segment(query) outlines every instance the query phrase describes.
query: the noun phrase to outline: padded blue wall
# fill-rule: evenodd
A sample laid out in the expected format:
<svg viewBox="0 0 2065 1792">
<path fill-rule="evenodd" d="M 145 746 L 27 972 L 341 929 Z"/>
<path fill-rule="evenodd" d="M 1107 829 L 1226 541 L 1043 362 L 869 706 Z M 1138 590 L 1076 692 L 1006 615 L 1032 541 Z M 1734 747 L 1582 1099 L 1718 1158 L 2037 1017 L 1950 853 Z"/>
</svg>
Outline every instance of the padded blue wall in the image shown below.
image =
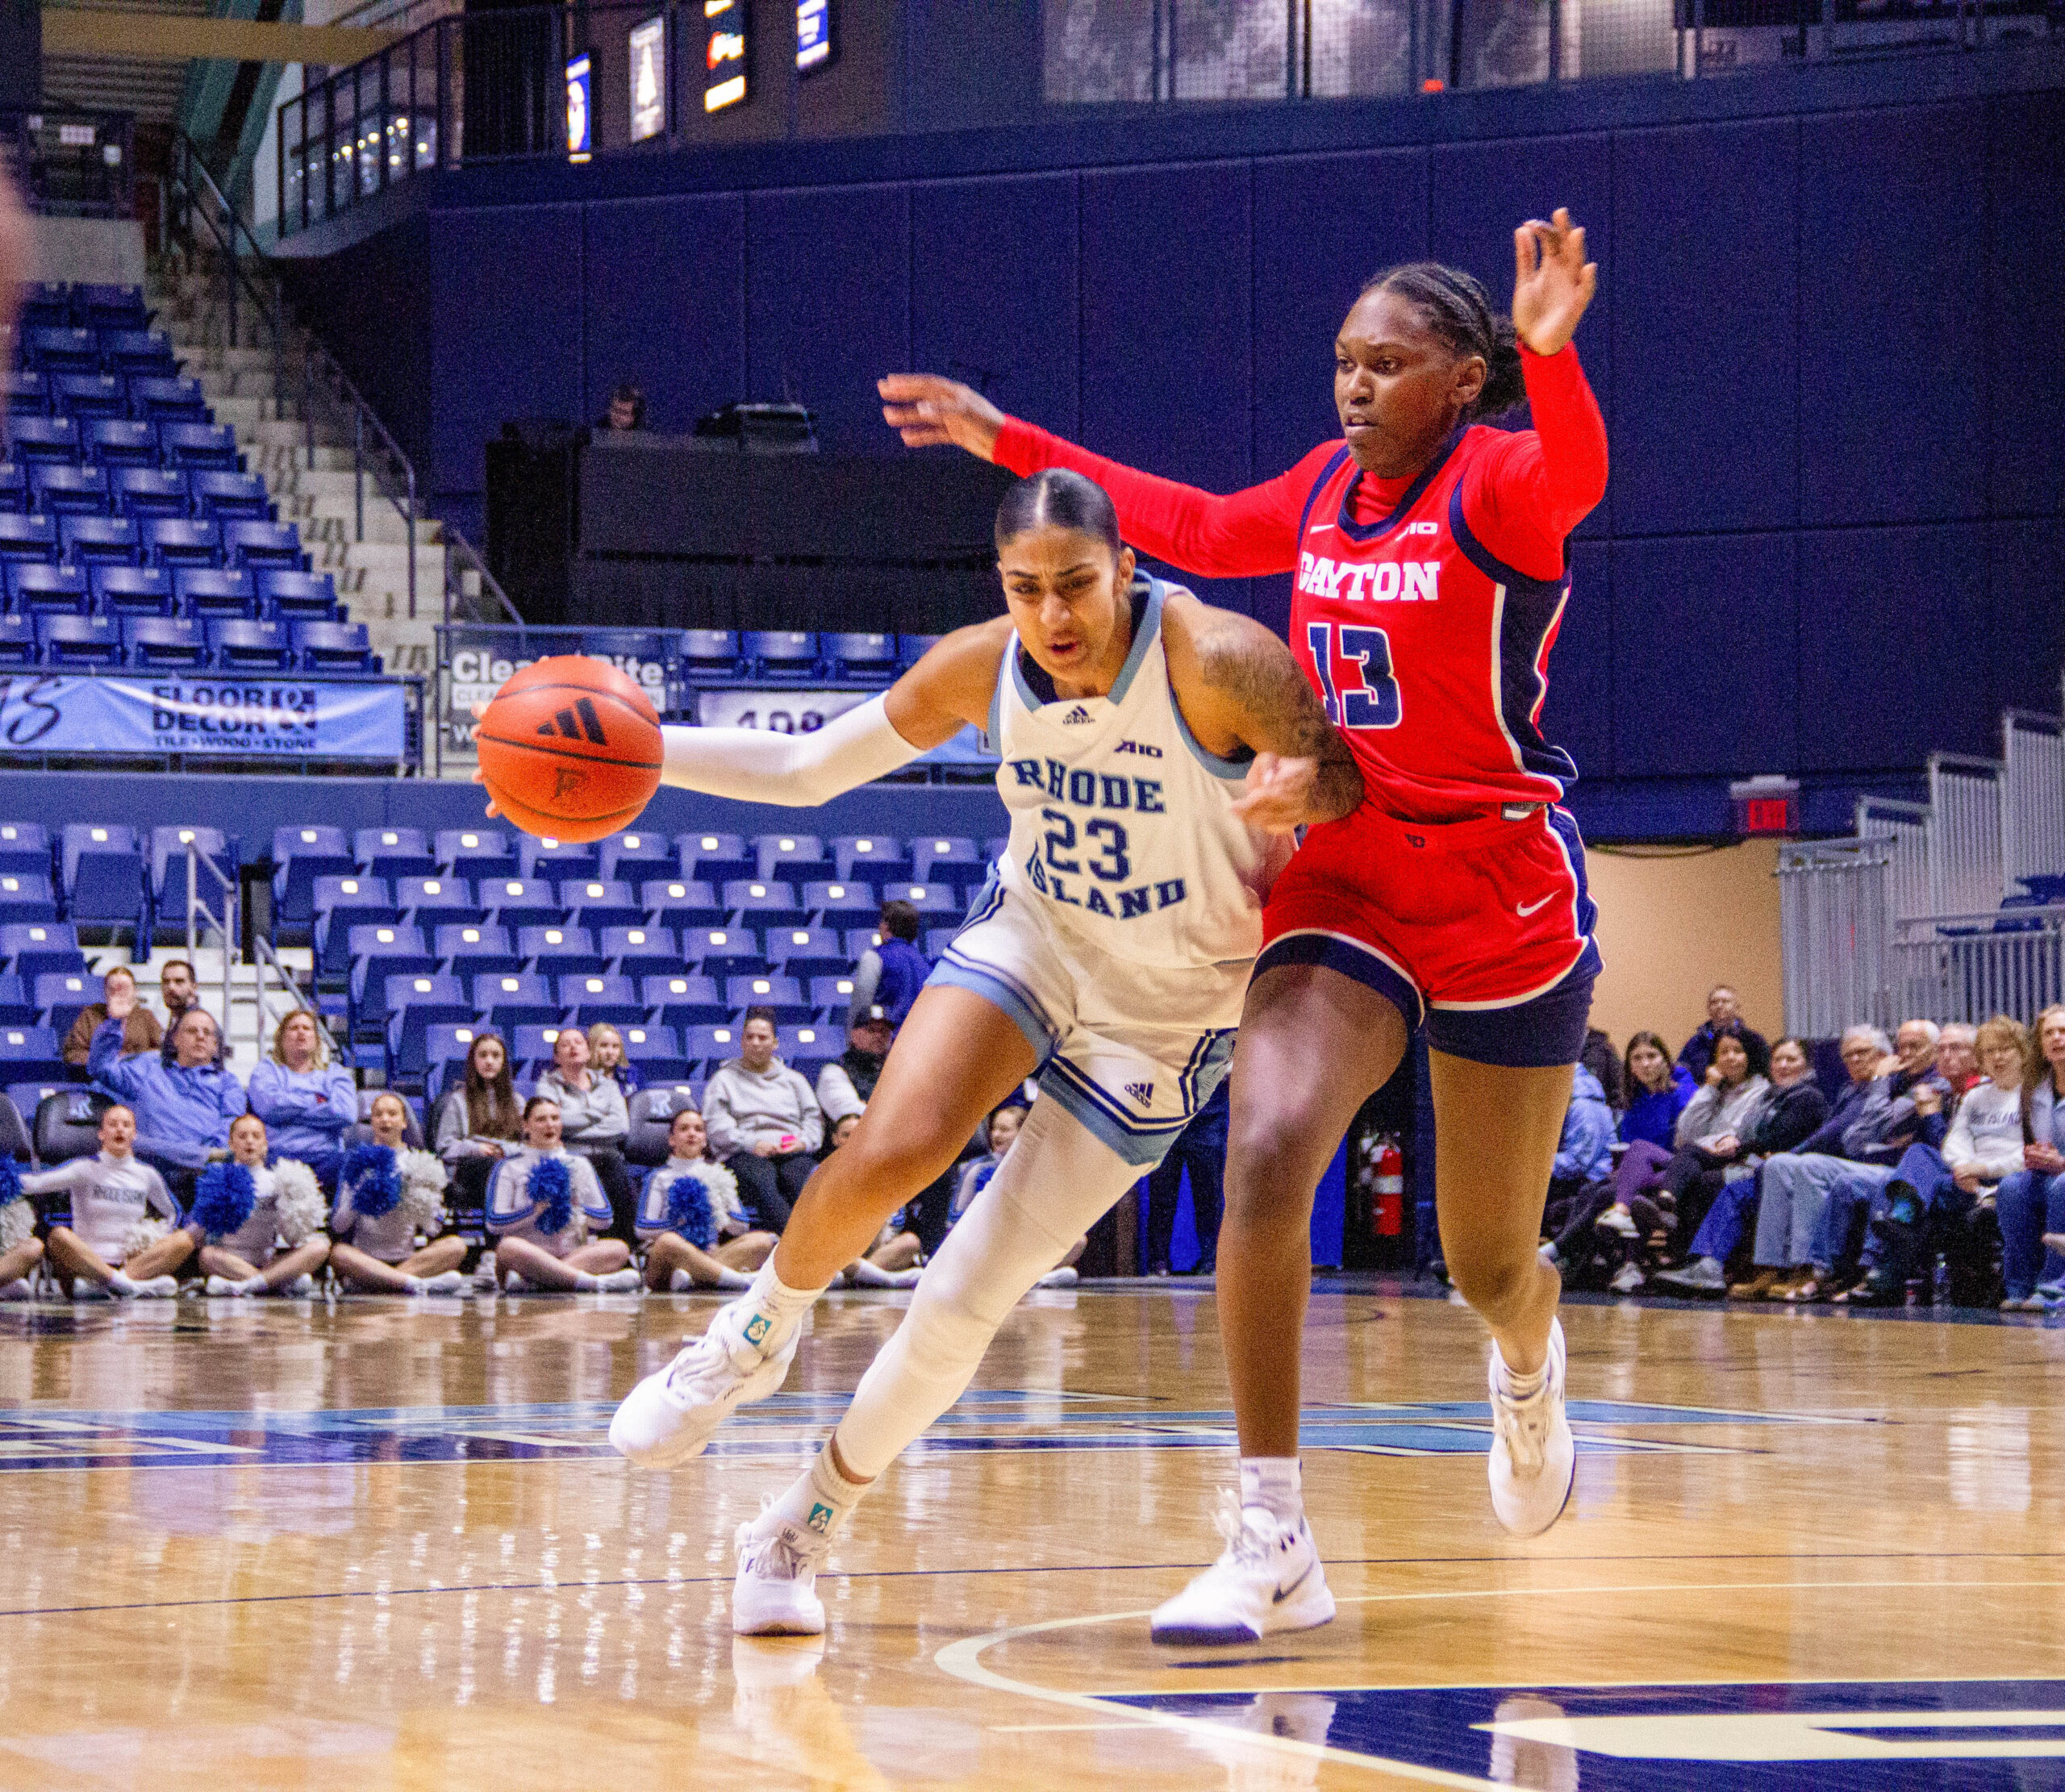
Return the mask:
<svg viewBox="0 0 2065 1792">
<path fill-rule="evenodd" d="M 1331 434 L 1331 335 L 1366 276 L 1390 262 L 1432 255 L 1471 267 L 1504 300 L 1517 221 L 1565 202 L 1587 227 L 1602 284 L 1578 344 L 1609 421 L 1615 468 L 1608 497 L 1573 544 L 1576 590 L 1554 660 L 1547 719 L 1580 762 L 1579 813 L 1697 782 L 1697 815 L 1722 823 L 1722 777 L 1770 770 L 1849 781 L 1915 770 L 1929 750 L 1995 751 L 1999 706 L 2057 706 L 2061 624 L 2065 236 L 2065 60 L 2033 52 L 2014 79 L 1978 60 L 1479 98 L 1471 105 L 1240 108 L 759 152 L 752 163 L 688 156 L 620 169 L 472 173 L 429 184 L 428 211 L 401 229 L 428 281 L 377 282 L 395 260 L 380 237 L 332 258 L 307 289 L 328 327 L 326 280 L 361 314 L 336 321 L 361 356 L 403 349 L 429 377 L 396 410 L 447 502 L 477 502 L 484 439 L 513 415 L 593 416 L 615 377 L 640 378 L 664 429 L 733 396 L 805 399 L 833 452 L 902 452 L 878 420 L 874 376 L 911 364 L 977 381 L 1007 408 L 1144 468 L 1221 490 L 1270 476 Z M 1275 577 L 1205 586 L 1281 627 L 1288 586 Z M 487 205 L 530 190 L 556 202 Z"/>
</svg>

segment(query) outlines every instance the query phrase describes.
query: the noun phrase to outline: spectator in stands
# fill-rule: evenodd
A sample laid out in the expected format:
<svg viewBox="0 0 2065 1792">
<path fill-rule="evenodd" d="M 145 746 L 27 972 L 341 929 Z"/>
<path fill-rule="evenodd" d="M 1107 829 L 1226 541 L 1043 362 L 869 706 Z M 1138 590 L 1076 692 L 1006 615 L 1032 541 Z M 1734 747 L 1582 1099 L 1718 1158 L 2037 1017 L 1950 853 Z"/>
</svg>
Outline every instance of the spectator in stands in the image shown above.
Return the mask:
<svg viewBox="0 0 2065 1792">
<path fill-rule="evenodd" d="M 1618 1114 L 1625 1109 L 1629 1099 L 1623 1059 L 1612 1046 L 1609 1036 L 1600 1028 L 1588 1028 L 1579 1060 L 1600 1082 L 1609 1106 Z"/>
<path fill-rule="evenodd" d="M 1987 1073 L 1950 1100 L 1954 1114 L 1940 1149 L 1919 1140 L 1904 1153 L 1892 1177 L 1875 1190 L 1869 1181 L 1848 1177 L 1832 1191 L 1824 1229 L 1832 1256 L 1842 1252 L 1861 1210 L 1868 1219 L 1854 1286 L 1837 1292 L 1834 1300 L 1867 1306 L 1901 1303 L 1929 1230 L 1942 1236 L 1948 1255 L 1974 1210 L 1991 1207 L 2001 1181 L 2024 1167 L 2023 1090 L 2038 1077 L 2034 1046 L 2027 1031 L 2004 1015 L 1975 1029 L 1959 1025 L 1960 1045 L 1971 1052 Z M 1917 1114 L 1925 1120 L 1942 1109 L 1944 1097 L 1925 1083 L 1914 1090 Z M 1942 1047 L 1954 1030 L 1946 1027 L 1938 1044 L 1938 1069 L 1942 1071 Z M 1974 1254 L 1968 1248 L 1955 1253 L 1963 1260 Z"/>
<path fill-rule="evenodd" d="M 1982 1066 L 1976 1029 L 1969 1023 L 1954 1023 L 1942 1026 L 1938 1044 L 1935 1068 L 1954 1098 L 1961 1097 L 1986 1077 Z"/>
<path fill-rule="evenodd" d="M 1212 1275 L 1216 1271 L 1216 1249 L 1223 1212 L 1223 1190 L 1229 1114 L 1229 1079 L 1222 1079 L 1212 1096 L 1193 1116 L 1162 1161 L 1147 1177 L 1147 1272 L 1150 1276 L 1170 1273 L 1170 1248 L 1183 1174 L 1187 1169 L 1199 1256 L 1192 1273 Z"/>
<path fill-rule="evenodd" d="M 621 1091 L 626 1101 L 642 1086 L 642 1080 L 625 1055 L 625 1042 L 619 1029 L 607 1022 L 597 1022 L 587 1028 L 586 1036 L 590 1054 L 590 1068 L 592 1076 L 614 1082 Z"/>
<path fill-rule="evenodd" d="M 69 1206 L 52 1206 L 44 1215 L 51 1267 L 73 1298 L 102 1293 L 123 1298 L 171 1296 L 178 1291 L 174 1273 L 194 1249 L 192 1236 L 178 1227 L 179 1212 L 159 1171 L 134 1156 L 136 1119 L 131 1107 L 118 1102 L 102 1111 L 98 1124 L 99 1151 L 93 1156 L 75 1158 L 48 1172 L 23 1173 L 21 1189 L 31 1197 L 69 1194 Z"/>
<path fill-rule="evenodd" d="M 875 1003 L 849 1017 L 848 1046 L 840 1058 L 821 1066 L 815 1092 L 827 1126 L 836 1130 L 840 1123 L 861 1114 L 871 1097 L 892 1040 L 893 1031 L 882 1004 Z"/>
<path fill-rule="evenodd" d="M 774 1233 L 749 1229 L 739 1197 L 736 1177 L 710 1155 L 703 1115 L 692 1106 L 676 1110 L 669 1128 L 670 1156 L 647 1179 L 640 1203 L 637 1235 L 647 1248 L 644 1273 L 645 1286 L 657 1292 L 684 1292 L 695 1286 L 743 1290 L 777 1243 Z"/>
<path fill-rule="evenodd" d="M 563 1144 L 561 1107 L 550 1094 L 534 1094 L 524 1109 L 524 1149 L 499 1163 L 490 1181 L 486 1214 L 487 1229 L 497 1240 L 494 1261 L 504 1291 L 514 1293 L 532 1288 L 551 1291 L 632 1292 L 642 1285 L 639 1271 L 628 1266 L 629 1248 L 619 1238 L 590 1239 L 591 1230 L 610 1224 L 613 1215 L 591 1161 L 571 1153 Z"/>
<path fill-rule="evenodd" d="M 628 379 L 620 381 L 613 388 L 607 410 L 599 420 L 597 427 L 603 431 L 620 433 L 646 430 L 646 398 L 640 387 Z"/>
<path fill-rule="evenodd" d="M 988 1154 L 961 1167 L 957 1189 L 950 1208 L 949 1224 L 957 1222 L 988 1185 L 1021 1131 L 1029 1111 L 1025 1101 L 1013 1097 L 992 1110 L 987 1121 Z M 1075 1265 L 1087 1245 L 1087 1237 L 1079 1237 L 1062 1257 L 1058 1265 L 1034 1283 L 1036 1289 L 1074 1286 L 1079 1277 Z"/>
<path fill-rule="evenodd" d="M 29 278 L 34 265 L 34 240 L 27 216 L 21 208 L 9 177 L 0 173 L 0 331 L 10 329 L 15 321 L 21 285 Z M 4 398 L 0 398 L 0 419 L 4 419 Z"/>
<path fill-rule="evenodd" d="M 517 1148 L 522 1139 L 522 1108 L 514 1090 L 505 1043 L 494 1033 L 483 1031 L 477 1036 L 469 1048 L 462 1088 L 440 1104 L 432 1144 L 451 1173 L 454 1186 L 472 1207 L 484 1206 L 488 1181 L 495 1164 Z"/>
<path fill-rule="evenodd" d="M 778 1233 L 786 1223 L 792 1205 L 808 1179 L 824 1136 L 823 1113 L 807 1081 L 779 1061 L 775 1012 L 767 1006 L 748 1008 L 741 1030 L 740 1056 L 725 1061 L 710 1077 L 704 1092 L 703 1111 L 711 1148 L 736 1176 L 749 1213 L 759 1227 Z"/>
<path fill-rule="evenodd" d="M 315 1011 L 304 1007 L 291 1011 L 278 1023 L 269 1057 L 254 1067 L 248 1086 L 249 1106 L 265 1123 L 275 1153 L 308 1164 L 325 1190 L 333 1188 L 343 1155 L 342 1135 L 357 1121 L 358 1090 L 350 1071 L 330 1061 L 328 1033 Z"/>
<path fill-rule="evenodd" d="M 449 1229 L 442 1197 L 446 1173 L 435 1155 L 406 1149 L 407 1111 L 400 1095 L 384 1091 L 372 1102 L 369 1119 L 373 1140 L 343 1152 L 331 1225 L 332 1268 L 346 1284 L 371 1292 L 416 1294 L 459 1294 L 465 1285 L 458 1269 L 466 1252 L 465 1241 Z M 419 1247 L 419 1234 L 429 1241 Z"/>
<path fill-rule="evenodd" d="M 1681 1215 L 1692 1201 L 1706 1209 L 1693 1235 L 1688 1265 L 1662 1273 L 1655 1280 L 1675 1290 L 1717 1296 L 1725 1290 L 1725 1265 L 1754 1222 L 1758 1198 L 1758 1168 L 1767 1156 L 1797 1148 L 1822 1125 L 1829 1115 L 1827 1101 L 1813 1080 L 1811 1061 L 1804 1041 L 1789 1036 L 1772 1046 L 1769 1075 L 1771 1093 L 1746 1130 L 1708 1140 L 1702 1149 L 1711 1166 L 1700 1171 L 1700 1181 L 1710 1186 L 1696 1194 L 1679 1194 Z"/>
<path fill-rule="evenodd" d="M 137 1001 L 133 986 L 125 990 L 118 984 L 107 990 L 108 1017 L 94 1034 L 87 1065 L 95 1083 L 133 1108 L 137 1123 L 136 1152 L 162 1169 L 187 1169 L 198 1167 L 211 1152 L 228 1146 L 231 1122 L 247 1110 L 246 1090 L 236 1076 L 220 1065 L 220 1035 L 214 1019 L 197 1005 L 184 1009 L 173 1025 L 162 1054 L 121 1055 L 126 1023 Z"/>
<path fill-rule="evenodd" d="M 330 1256 L 330 1240 L 318 1227 L 326 1215 L 320 1193 L 307 1167 L 286 1158 L 268 1168 L 269 1138 L 263 1122 L 257 1115 L 240 1115 L 229 1127 L 230 1161 L 212 1164 L 197 1177 L 195 1201 L 186 1215 L 187 1230 L 198 1248 L 198 1259 L 209 1296 L 240 1298 L 278 1293 L 298 1298 L 315 1293 L 315 1277 Z"/>
<path fill-rule="evenodd" d="M 2021 1165 L 2000 1181 L 1996 1194 L 2003 1250 L 2005 1311 L 2038 1311 L 2050 1301 L 2065 1300 L 2065 1256 L 2056 1240 L 2065 1231 L 2065 1005 L 2053 1005 L 2038 1015 L 2035 1031 L 2042 1064 L 2022 1091 L 2021 1116 L 2024 1148 Z"/>
<path fill-rule="evenodd" d="M 79 1012 L 67 1035 L 60 1052 L 66 1065 L 83 1067 L 88 1061 L 93 1034 L 108 1016 L 106 994 L 119 984 L 127 986 L 132 1003 L 126 1019 L 121 1050 L 127 1055 L 158 1048 L 162 1044 L 165 1032 L 155 1016 L 135 999 L 136 981 L 133 971 L 125 965 L 115 965 L 103 973 L 103 1001 L 89 1005 Z"/>
<path fill-rule="evenodd" d="M 176 958 L 165 961 L 160 970 L 160 994 L 166 1010 L 166 1027 L 174 1026 L 181 1015 L 198 1002 L 198 983 L 191 962 Z"/>
<path fill-rule="evenodd" d="M 539 1077 L 533 1094 L 551 1096 L 560 1109 L 562 1140 L 566 1148 L 590 1162 L 609 1201 L 613 1215 L 608 1234 L 627 1245 L 635 1236 L 637 1194 L 620 1150 L 630 1131 L 628 1104 L 624 1088 L 609 1077 L 597 1076 L 590 1065 L 588 1039 L 579 1029 L 569 1027 L 561 1029 L 554 1043 L 553 1067 Z"/>
<path fill-rule="evenodd" d="M 1543 1227 L 1553 1235 L 1541 1248 L 1542 1256 L 1552 1263 L 1574 1261 L 1573 1248 L 1592 1228 L 1598 1216 L 1611 1202 L 1614 1120 L 1597 1079 L 1580 1065 L 1576 1069 L 1545 1204 Z"/>
<path fill-rule="evenodd" d="M 849 1023 L 866 1015 L 870 1008 L 879 1006 L 893 1030 L 900 1026 L 934 967 L 916 944 L 921 935 L 921 920 L 916 908 L 906 900 L 893 899 L 882 904 L 879 918 L 880 944 L 864 952 L 855 969 Z"/>
<path fill-rule="evenodd" d="M 1714 1042 L 1721 1030 L 1731 1025 L 1754 1034 L 1742 1018 L 1738 994 L 1730 986 L 1716 986 L 1709 993 L 1707 1001 L 1708 1019 L 1687 1041 L 1678 1055 L 1678 1063 L 1687 1069 L 1696 1085 L 1703 1080 L 1712 1060 Z M 1763 1048 L 1761 1056 L 1768 1062 L 1768 1045 L 1755 1035 Z"/>
<path fill-rule="evenodd" d="M 1843 1055 L 1854 1082 L 1824 1126 L 1796 1152 L 1772 1157 L 1764 1166 L 1754 1260 L 1758 1269 L 1791 1273 L 1767 1291 L 1770 1298 L 1803 1302 L 1821 1299 L 1834 1291 L 1830 1278 L 1834 1265 L 1821 1232 L 1829 1193 L 1847 1175 L 1867 1174 L 1875 1186 L 1891 1178 L 1900 1157 L 1918 1136 L 1939 1145 L 1946 1127 L 1942 1114 L 1920 1115 L 1913 1093 L 1923 1083 L 1944 1090 L 1932 1067 L 1939 1029 L 1927 1020 L 1911 1019 L 1902 1023 L 1895 1040 L 1896 1056 L 1889 1060 L 1877 1050 L 1884 1035 L 1846 1035 Z M 1874 1047 L 1872 1061 L 1864 1065 L 1863 1046 Z M 1860 1065 L 1868 1073 L 1862 1085 L 1856 1080 Z"/>
<path fill-rule="evenodd" d="M 1654 1031 L 1639 1031 L 1630 1037 L 1623 1067 L 1629 1103 L 1617 1129 L 1621 1141 L 1629 1145 L 1643 1140 L 1667 1151 L 1673 1148 L 1677 1120 L 1695 1091 L 1696 1078 L 1681 1066 L 1675 1068 L 1665 1042 Z"/>
</svg>

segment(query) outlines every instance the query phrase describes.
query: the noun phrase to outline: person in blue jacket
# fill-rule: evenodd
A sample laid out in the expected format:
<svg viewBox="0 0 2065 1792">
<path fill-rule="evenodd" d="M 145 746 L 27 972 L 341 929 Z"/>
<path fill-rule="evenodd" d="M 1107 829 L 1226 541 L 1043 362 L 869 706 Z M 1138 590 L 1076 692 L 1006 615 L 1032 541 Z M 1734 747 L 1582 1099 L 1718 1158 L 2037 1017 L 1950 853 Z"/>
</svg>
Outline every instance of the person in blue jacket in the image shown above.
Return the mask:
<svg viewBox="0 0 2065 1792">
<path fill-rule="evenodd" d="M 1683 1065 L 1675 1065 L 1662 1039 L 1653 1031 L 1643 1031 L 1631 1036 L 1625 1056 L 1625 1083 L 1629 1104 L 1621 1121 L 1618 1136 L 1624 1144 L 1645 1140 L 1668 1152 L 1675 1150 L 1675 1133 L 1678 1119 L 1696 1092 L 1696 1079 Z"/>
<path fill-rule="evenodd" d="M 269 1056 L 252 1070 L 248 1089 L 249 1108 L 265 1122 L 274 1154 L 307 1164 L 326 1192 L 333 1192 L 343 1155 L 342 1135 L 358 1120 L 358 1091 L 350 1071 L 331 1063 L 325 1029 L 313 1011 L 297 1007 L 279 1022 Z"/>
<path fill-rule="evenodd" d="M 167 1040 L 169 1058 L 154 1051 L 122 1056 L 127 1014 L 137 999 L 133 986 L 125 990 L 119 981 L 108 993 L 109 1017 L 94 1031 L 87 1067 L 93 1082 L 132 1107 L 137 1123 L 136 1154 L 162 1168 L 184 1173 L 202 1165 L 211 1149 L 227 1149 L 232 1121 L 248 1111 L 246 1092 L 238 1077 L 219 1065 L 220 1036 L 215 1020 L 197 1004 L 181 1013 Z"/>
<path fill-rule="evenodd" d="M 934 966 L 916 944 L 922 931 L 919 911 L 907 900 L 892 899 L 882 903 L 879 919 L 880 944 L 863 954 L 856 968 L 849 1007 L 849 1027 L 878 1006 L 893 1028 L 900 1027 Z"/>
</svg>

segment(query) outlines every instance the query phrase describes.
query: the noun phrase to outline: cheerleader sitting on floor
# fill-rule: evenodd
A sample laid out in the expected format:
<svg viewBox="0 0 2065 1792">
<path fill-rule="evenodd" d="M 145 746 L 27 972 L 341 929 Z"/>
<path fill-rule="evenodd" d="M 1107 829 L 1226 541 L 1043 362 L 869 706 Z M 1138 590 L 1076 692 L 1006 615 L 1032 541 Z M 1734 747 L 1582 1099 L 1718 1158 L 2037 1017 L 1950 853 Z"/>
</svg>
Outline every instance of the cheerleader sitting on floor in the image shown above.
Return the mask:
<svg viewBox="0 0 2065 1792">
<path fill-rule="evenodd" d="M 187 1217 L 187 1229 L 199 1245 L 198 1259 L 209 1296 L 241 1297 L 278 1293 L 299 1297 L 315 1293 L 315 1277 L 330 1257 L 331 1242 L 321 1229 L 327 1209 L 314 1173 L 307 1165 L 286 1158 L 267 1168 L 267 1129 L 257 1115 L 247 1113 L 233 1121 L 229 1129 L 230 1161 L 207 1165 L 196 1177 L 194 1201 Z"/>
<path fill-rule="evenodd" d="M 386 1093 L 374 1098 L 369 1118 L 373 1140 L 344 1148 L 332 1219 L 332 1268 L 355 1289 L 378 1293 L 457 1294 L 465 1287 L 458 1268 L 467 1249 L 463 1239 L 448 1231 L 444 1196 L 448 1173 L 436 1153 L 406 1148 L 407 1109 L 399 1096 Z M 433 1240 L 419 1248 L 419 1236 Z"/>
<path fill-rule="evenodd" d="M 532 1097 L 524 1111 L 524 1150 L 498 1163 L 488 1186 L 486 1215 L 487 1230 L 497 1238 L 494 1265 L 503 1290 L 630 1292 L 642 1286 L 640 1273 L 628 1266 L 629 1249 L 620 1239 L 588 1240 L 589 1231 L 609 1226 L 613 1213 L 589 1161 L 569 1153 L 561 1143 L 561 1111 L 557 1102 L 543 1095 Z"/>
<path fill-rule="evenodd" d="M 701 1112 L 686 1106 L 673 1115 L 669 1131 L 670 1157 L 646 1180 L 636 1226 L 639 1238 L 647 1247 L 644 1275 L 647 1286 L 657 1292 L 682 1292 L 696 1286 L 743 1290 L 777 1243 L 774 1233 L 749 1230 L 733 1173 L 707 1155 L 707 1134 Z"/>
</svg>

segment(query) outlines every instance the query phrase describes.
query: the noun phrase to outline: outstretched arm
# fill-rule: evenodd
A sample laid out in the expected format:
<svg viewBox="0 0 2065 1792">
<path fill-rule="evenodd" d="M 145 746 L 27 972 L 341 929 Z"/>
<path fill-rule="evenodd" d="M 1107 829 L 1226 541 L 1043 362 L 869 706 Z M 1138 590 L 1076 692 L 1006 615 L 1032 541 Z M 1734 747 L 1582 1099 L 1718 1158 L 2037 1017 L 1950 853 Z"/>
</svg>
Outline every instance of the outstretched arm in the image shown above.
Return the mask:
<svg viewBox="0 0 2065 1792">
<path fill-rule="evenodd" d="M 1173 690 L 1186 723 L 1202 746 L 1223 756 L 1244 747 L 1256 755 L 1235 813 L 1252 826 L 1277 832 L 1345 817 L 1361 804 L 1362 781 L 1345 744 L 1325 716 L 1315 693 L 1282 641 L 1250 618 L 1204 605 L 1189 594 L 1175 594 L 1165 609 L 1164 639 Z"/>
</svg>

